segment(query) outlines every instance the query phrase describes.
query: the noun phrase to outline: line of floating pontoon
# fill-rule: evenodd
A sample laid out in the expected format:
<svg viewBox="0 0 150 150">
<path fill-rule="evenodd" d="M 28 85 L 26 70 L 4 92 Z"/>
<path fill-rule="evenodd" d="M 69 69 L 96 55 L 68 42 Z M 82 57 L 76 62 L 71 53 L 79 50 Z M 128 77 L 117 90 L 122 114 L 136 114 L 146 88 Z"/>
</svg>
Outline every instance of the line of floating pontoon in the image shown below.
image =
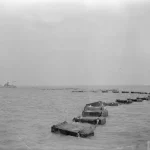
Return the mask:
<svg viewBox="0 0 150 150">
<path fill-rule="evenodd" d="M 129 99 L 124 100 L 118 99 L 114 102 L 109 103 L 100 101 L 91 103 L 85 105 L 84 109 L 81 115 L 77 117 L 73 118 L 72 122 L 70 123 L 69 123 L 65 121 L 56 125 L 53 125 L 51 128 L 51 132 L 56 133 L 60 133 L 66 135 L 74 136 L 79 137 L 84 137 L 93 136 L 95 128 L 99 125 L 103 125 L 106 124 L 106 117 L 108 116 L 108 112 L 106 108 L 105 110 L 105 106 L 117 106 L 121 104 L 130 104 L 133 102 L 141 102 L 145 100 L 150 100 L 150 96 L 146 96 L 148 97 L 144 97 L 140 98 L 138 97 L 134 99 L 129 98 Z M 148 94 L 150 93 L 142 92 L 135 92 L 133 93 L 142 94 Z M 128 93 L 128 91 L 122 91 L 122 93 Z M 113 91 L 117 93 L 115 90 Z"/>
</svg>

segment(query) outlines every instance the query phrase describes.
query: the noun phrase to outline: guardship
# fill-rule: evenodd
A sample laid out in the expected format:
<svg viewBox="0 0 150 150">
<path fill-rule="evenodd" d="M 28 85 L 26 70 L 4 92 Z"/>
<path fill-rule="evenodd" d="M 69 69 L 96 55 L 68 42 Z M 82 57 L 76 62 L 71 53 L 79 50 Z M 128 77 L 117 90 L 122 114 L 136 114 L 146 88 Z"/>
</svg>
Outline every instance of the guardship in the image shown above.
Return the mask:
<svg viewBox="0 0 150 150">
<path fill-rule="evenodd" d="M 16 86 L 14 85 L 10 85 L 8 81 L 7 83 L 5 83 L 3 87 L 6 88 L 16 88 Z"/>
</svg>

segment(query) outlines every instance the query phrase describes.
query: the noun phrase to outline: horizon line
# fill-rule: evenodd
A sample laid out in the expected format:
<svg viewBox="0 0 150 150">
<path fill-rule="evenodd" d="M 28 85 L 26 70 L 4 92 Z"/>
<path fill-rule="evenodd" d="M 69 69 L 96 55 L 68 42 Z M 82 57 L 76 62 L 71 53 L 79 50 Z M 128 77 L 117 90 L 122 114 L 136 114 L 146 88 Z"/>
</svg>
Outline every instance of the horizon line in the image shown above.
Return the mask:
<svg viewBox="0 0 150 150">
<path fill-rule="evenodd" d="M 99 85 L 101 84 L 97 85 L 17 85 L 15 86 L 22 87 L 84 87 L 91 86 L 89 87 L 94 86 L 150 86 L 150 84 L 116 84 L 118 85 L 110 84 L 111 85 L 107 84 L 103 85 L 105 84 Z"/>
</svg>

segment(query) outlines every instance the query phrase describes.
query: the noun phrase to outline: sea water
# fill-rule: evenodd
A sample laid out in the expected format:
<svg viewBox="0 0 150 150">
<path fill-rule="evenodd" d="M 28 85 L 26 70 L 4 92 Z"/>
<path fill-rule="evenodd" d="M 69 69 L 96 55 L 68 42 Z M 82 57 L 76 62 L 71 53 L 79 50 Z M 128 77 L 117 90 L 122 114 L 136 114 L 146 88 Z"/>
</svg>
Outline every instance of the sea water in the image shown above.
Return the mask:
<svg viewBox="0 0 150 150">
<path fill-rule="evenodd" d="M 93 92 L 91 90 L 110 89 L 114 88 L 121 90 L 137 91 L 141 91 L 150 92 L 150 86 L 126 86 L 114 87 L 110 86 L 104 87 L 100 87 L 76 87 L 76 89 L 84 90 L 86 92 L 72 92 L 75 88 L 56 87 L 58 88 L 50 87 L 46 88 L 42 87 L 34 88 L 0 88 L 0 150 L 148 150 L 148 147 L 150 139 L 150 101 L 137 102 L 130 104 L 126 105 L 122 105 L 110 107 L 110 106 L 107 107 L 109 115 L 106 120 L 106 124 L 102 126 L 98 126 L 95 131 L 95 135 L 91 137 L 87 138 L 79 138 L 51 133 L 51 126 L 58 123 L 65 121 L 69 122 L 75 117 L 81 114 L 85 105 L 85 104 L 96 101 L 114 102 L 116 99 L 120 99 L 135 98 L 140 94 L 118 93 L 102 93 L 101 91 Z M 142 97 L 147 96 L 147 95 L 139 95 Z"/>
</svg>

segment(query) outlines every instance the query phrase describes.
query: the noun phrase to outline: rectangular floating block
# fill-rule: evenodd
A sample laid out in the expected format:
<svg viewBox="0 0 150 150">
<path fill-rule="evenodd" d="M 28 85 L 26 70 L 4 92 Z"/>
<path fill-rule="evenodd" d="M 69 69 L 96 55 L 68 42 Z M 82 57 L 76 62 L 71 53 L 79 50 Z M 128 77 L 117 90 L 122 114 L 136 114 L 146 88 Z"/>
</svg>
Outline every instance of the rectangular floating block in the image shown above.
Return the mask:
<svg viewBox="0 0 150 150">
<path fill-rule="evenodd" d="M 116 101 L 117 103 L 128 104 L 132 103 L 132 100 L 123 100 L 117 99 Z"/>
<path fill-rule="evenodd" d="M 105 108 L 103 107 L 99 106 L 101 107 L 97 106 L 86 105 L 84 108 L 84 110 L 95 111 L 101 111 Z"/>
<path fill-rule="evenodd" d="M 74 92 L 85 92 L 87 91 L 79 90 L 77 91 L 71 91 Z"/>
<path fill-rule="evenodd" d="M 150 93 L 144 92 L 131 91 L 131 93 L 138 94 L 148 94 Z"/>
<path fill-rule="evenodd" d="M 94 106 L 102 106 L 103 102 L 101 101 L 98 101 L 96 102 L 91 103 L 85 105 L 87 106 L 89 105 Z"/>
<path fill-rule="evenodd" d="M 116 102 L 103 102 L 104 106 L 118 106 L 118 103 Z"/>
<path fill-rule="evenodd" d="M 104 106 L 102 101 L 97 101 L 99 102 L 95 102 L 87 104 L 86 105 L 84 108 L 84 110 L 99 110 L 97 111 L 102 110 L 100 111 L 104 110 Z"/>
<path fill-rule="evenodd" d="M 81 116 L 73 118 L 74 123 L 75 122 L 88 123 L 96 125 L 104 125 L 106 122 L 106 118 L 104 117 L 84 117 Z"/>
<path fill-rule="evenodd" d="M 119 93 L 119 91 L 112 91 L 112 93 Z"/>
<path fill-rule="evenodd" d="M 135 98 L 137 99 L 127 99 L 130 100 L 133 102 L 142 102 L 143 100 L 139 98 Z"/>
<path fill-rule="evenodd" d="M 102 108 L 96 107 L 91 107 L 93 106 L 89 107 L 90 106 L 86 107 L 85 107 L 82 113 L 82 116 L 85 117 L 89 116 L 94 117 L 107 117 L 108 115 L 108 111 L 106 109 L 105 110 L 103 106 Z"/>
<path fill-rule="evenodd" d="M 88 124 L 77 123 L 73 122 L 74 123 L 69 123 L 65 121 L 65 122 L 60 123 L 56 125 L 53 125 L 51 128 L 51 132 L 56 133 L 61 133 L 61 134 L 73 136 L 78 137 L 82 137 L 84 138 L 89 136 L 93 136 L 94 134 L 94 132 L 95 126 L 92 126 Z"/>
<path fill-rule="evenodd" d="M 142 99 L 142 100 L 147 100 L 147 101 L 150 100 L 150 96 L 147 97 L 142 97 L 142 98 L 140 98 L 140 99 Z M 139 99 L 139 98 L 138 99 Z"/>
<path fill-rule="evenodd" d="M 122 91 L 122 93 L 129 93 L 129 91 Z"/>
<path fill-rule="evenodd" d="M 98 117 L 102 116 L 102 111 L 100 110 L 94 110 L 96 111 L 92 110 L 84 110 L 82 113 L 83 118 L 84 117 L 89 116 Z"/>
<path fill-rule="evenodd" d="M 103 90 L 100 92 L 104 93 L 108 93 L 110 91 L 106 90 Z"/>
<path fill-rule="evenodd" d="M 100 116 L 105 117 L 109 116 L 108 115 L 108 111 L 104 108 L 104 105 L 102 101 L 97 101 L 99 102 L 89 103 L 91 104 L 86 104 L 86 106 L 85 106 L 83 111 L 82 114 L 83 117 L 89 116 L 96 117 L 102 117 Z"/>
</svg>

